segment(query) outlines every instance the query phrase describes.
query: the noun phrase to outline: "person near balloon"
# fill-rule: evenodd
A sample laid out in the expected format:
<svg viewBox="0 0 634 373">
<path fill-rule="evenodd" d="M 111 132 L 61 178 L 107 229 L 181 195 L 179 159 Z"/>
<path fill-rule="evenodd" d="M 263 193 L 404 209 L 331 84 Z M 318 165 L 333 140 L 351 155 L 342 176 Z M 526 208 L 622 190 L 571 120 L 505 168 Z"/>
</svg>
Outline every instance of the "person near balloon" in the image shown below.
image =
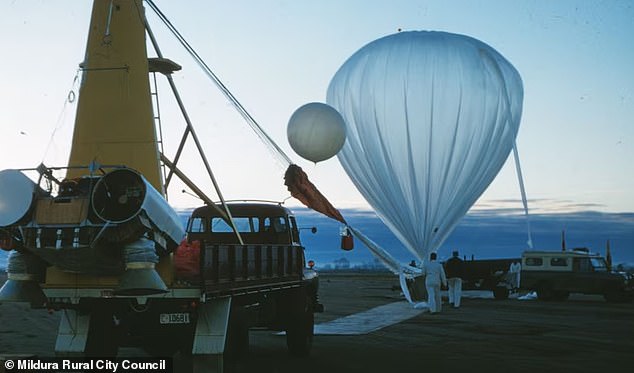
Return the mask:
<svg viewBox="0 0 634 373">
<path fill-rule="evenodd" d="M 446 273 L 448 280 L 448 293 L 449 303 L 455 308 L 459 308 L 461 303 L 462 279 L 464 276 L 464 263 L 459 257 L 458 251 L 453 251 L 452 256 L 445 264 Z"/>
<path fill-rule="evenodd" d="M 447 286 L 447 280 L 445 272 L 442 265 L 436 261 L 437 257 L 437 253 L 433 252 L 430 255 L 430 260 L 423 265 L 422 272 L 425 277 L 425 283 L 428 296 L 428 306 L 431 314 L 435 314 L 441 311 L 442 306 L 441 289 L 441 285 Z"/>
</svg>

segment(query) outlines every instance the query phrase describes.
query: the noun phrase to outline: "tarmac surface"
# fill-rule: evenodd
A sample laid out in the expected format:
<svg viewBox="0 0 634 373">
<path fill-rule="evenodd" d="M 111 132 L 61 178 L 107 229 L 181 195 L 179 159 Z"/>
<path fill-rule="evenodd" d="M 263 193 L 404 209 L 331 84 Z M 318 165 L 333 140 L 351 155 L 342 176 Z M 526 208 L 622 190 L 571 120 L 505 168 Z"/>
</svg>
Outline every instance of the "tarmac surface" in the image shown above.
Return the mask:
<svg viewBox="0 0 634 373">
<path fill-rule="evenodd" d="M 460 310 L 451 308 L 445 302 L 442 313 L 433 315 L 425 313 L 365 335 L 347 336 L 315 336 L 311 356 L 303 360 L 287 357 L 284 338 L 263 332 L 252 332 L 250 353 L 244 360 L 235 364 L 236 371 L 283 372 L 407 372 L 585 372 L 634 371 L 634 303 L 612 304 L 605 302 L 601 296 L 572 295 L 568 301 L 548 302 L 511 299 L 500 301 L 489 299 L 463 299 Z M 398 290 L 398 279 L 390 275 L 345 275 L 323 274 L 320 292 L 327 311 L 316 318 L 317 324 L 402 299 Z"/>
<path fill-rule="evenodd" d="M 226 372 L 404 372 L 408 371 L 431 372 L 634 372 L 634 303 L 616 304 L 606 303 L 601 296 L 572 295 L 568 301 L 548 302 L 512 299 L 501 301 L 490 299 L 465 298 L 460 309 L 449 308 L 446 302 L 440 314 L 416 313 L 409 319 L 361 335 L 315 335 L 311 356 L 307 358 L 293 358 L 287 354 L 285 337 L 265 330 L 250 331 L 250 352 L 237 360 L 226 362 Z M 321 277 L 321 301 L 325 306 L 325 313 L 316 315 L 316 323 L 321 324 L 403 300 L 398 287 L 398 278 L 389 274 L 323 273 Z M 5 303 L 0 305 L 0 354 L 15 354 L 52 356 L 60 312 L 50 315 L 44 310 L 30 310 L 26 305 Z M 402 307 L 387 308 L 390 317 Z"/>
</svg>

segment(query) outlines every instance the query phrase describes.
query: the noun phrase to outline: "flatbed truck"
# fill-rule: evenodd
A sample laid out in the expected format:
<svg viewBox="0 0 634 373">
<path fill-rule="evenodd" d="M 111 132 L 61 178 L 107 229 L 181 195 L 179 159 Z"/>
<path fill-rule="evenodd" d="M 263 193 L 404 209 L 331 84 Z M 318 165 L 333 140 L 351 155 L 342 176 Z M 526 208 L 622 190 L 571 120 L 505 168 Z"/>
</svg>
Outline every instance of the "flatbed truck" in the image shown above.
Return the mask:
<svg viewBox="0 0 634 373">
<path fill-rule="evenodd" d="M 84 59 L 80 64 L 81 81 L 69 160 L 65 167 L 0 171 L 0 248 L 10 251 L 7 281 L 0 290 L 0 302 L 29 302 L 34 307 L 63 312 L 54 349 L 59 356 L 115 356 L 120 347 L 137 346 L 156 356 L 181 356 L 196 371 L 222 371 L 224 355 L 246 351 L 250 326 L 286 331 L 289 352 L 302 357 L 311 351 L 314 312 L 322 310 L 317 298 L 318 273 L 307 267 L 297 225 L 290 211 L 277 204 L 218 206 L 177 167 L 188 136 L 194 140 L 206 172 L 214 184 L 219 200 L 224 201 L 171 75 L 182 67 L 163 56 L 145 17 L 142 0 L 94 0 Z M 165 155 L 158 100 L 157 73 L 166 76 L 187 127 L 172 160 Z M 174 174 L 207 205 L 194 211 L 186 233 L 174 209 L 167 204 L 167 189 Z M 212 209 L 232 232 L 217 232 L 208 225 L 195 225 L 205 219 L 213 220 Z M 238 221 L 252 221 L 249 231 L 240 232 L 230 214 L 233 208 Z M 275 220 L 285 226 L 269 233 L 266 222 Z M 157 56 L 148 59 L 146 44 L 150 41 Z M 185 265 L 184 254 L 197 259 L 195 267 Z M 21 172 L 39 172 L 32 180 Z"/>
</svg>

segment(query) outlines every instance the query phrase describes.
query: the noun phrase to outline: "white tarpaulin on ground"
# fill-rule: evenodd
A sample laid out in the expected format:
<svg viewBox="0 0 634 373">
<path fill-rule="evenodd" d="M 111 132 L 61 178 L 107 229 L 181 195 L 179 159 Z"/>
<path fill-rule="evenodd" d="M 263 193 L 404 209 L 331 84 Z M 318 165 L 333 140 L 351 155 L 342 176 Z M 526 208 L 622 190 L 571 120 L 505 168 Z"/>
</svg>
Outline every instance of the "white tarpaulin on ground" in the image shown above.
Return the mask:
<svg viewBox="0 0 634 373">
<path fill-rule="evenodd" d="M 315 325 L 314 332 L 315 335 L 355 335 L 366 334 L 401 322 L 421 314 L 423 310 L 412 308 L 407 302 L 393 302 L 373 308 L 369 310 L 351 315 L 321 324 Z"/>
</svg>

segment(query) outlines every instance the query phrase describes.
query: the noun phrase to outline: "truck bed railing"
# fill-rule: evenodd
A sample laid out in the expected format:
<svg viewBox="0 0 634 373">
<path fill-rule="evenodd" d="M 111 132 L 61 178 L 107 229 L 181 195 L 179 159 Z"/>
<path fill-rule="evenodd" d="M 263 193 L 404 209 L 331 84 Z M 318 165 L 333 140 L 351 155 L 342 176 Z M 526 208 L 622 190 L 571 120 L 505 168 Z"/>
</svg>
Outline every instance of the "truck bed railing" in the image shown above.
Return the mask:
<svg viewBox="0 0 634 373">
<path fill-rule="evenodd" d="M 206 294 L 231 293 L 238 293 L 248 291 L 256 291 L 291 286 L 301 282 L 304 265 L 304 250 L 302 246 L 280 245 L 250 245 L 228 244 L 204 244 L 201 248 L 200 272 L 202 281 L 202 291 Z"/>
</svg>

